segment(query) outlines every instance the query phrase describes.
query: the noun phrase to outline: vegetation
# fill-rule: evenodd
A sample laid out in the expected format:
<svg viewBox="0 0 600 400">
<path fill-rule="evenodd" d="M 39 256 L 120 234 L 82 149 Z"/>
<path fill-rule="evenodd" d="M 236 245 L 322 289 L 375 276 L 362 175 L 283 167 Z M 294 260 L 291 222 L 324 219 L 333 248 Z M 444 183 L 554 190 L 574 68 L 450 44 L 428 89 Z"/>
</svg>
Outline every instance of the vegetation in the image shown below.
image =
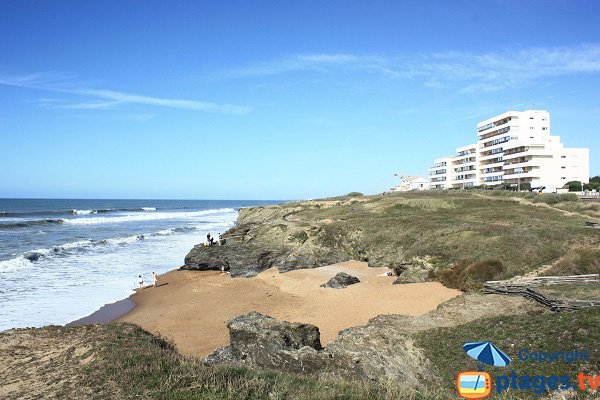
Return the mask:
<svg viewBox="0 0 600 400">
<path fill-rule="evenodd" d="M 575 247 L 562 257 L 548 270 L 543 274 L 548 276 L 559 275 L 568 275 L 591 274 L 600 274 L 600 247 L 597 245 L 593 246 L 579 246 Z"/>
<path fill-rule="evenodd" d="M 329 379 L 320 379 L 303 375 L 277 372 L 245 367 L 223 366 L 208 366 L 197 359 L 180 355 L 171 342 L 151 334 L 134 325 L 126 324 L 110 324 L 96 327 L 94 349 L 99 349 L 92 361 L 82 369 L 83 380 L 81 384 L 91 388 L 96 395 L 112 390 L 111 397 L 157 399 L 226 399 L 230 400 L 245 399 L 408 399 L 418 400 L 451 398 L 444 391 L 435 388 L 418 392 L 391 385 L 380 385 L 372 383 Z M 82 330 L 87 328 L 57 328 L 50 334 L 61 335 L 63 329 Z M 121 394 L 115 397 L 115 391 Z"/>
<path fill-rule="evenodd" d="M 567 204 L 582 206 L 576 195 L 535 194 L 504 191 L 431 191 L 425 192 L 394 193 L 386 196 L 374 196 L 364 197 L 352 202 L 330 200 L 331 205 L 316 207 L 301 202 L 293 205 L 302 209 L 294 217 L 307 223 L 326 220 L 330 222 L 323 229 L 330 233 L 328 240 L 340 244 L 346 232 L 361 232 L 355 258 L 370 261 L 369 256 L 378 251 L 386 255 L 394 253 L 408 260 L 412 257 L 433 256 L 436 268 L 442 269 L 453 266 L 463 259 L 468 259 L 472 262 L 491 259 L 498 260 L 504 267 L 502 271 L 493 273 L 495 279 L 503 279 L 533 271 L 543 264 L 551 263 L 568 252 L 573 247 L 582 243 L 600 243 L 600 231 L 585 227 L 586 216 L 566 214 L 555 207 Z M 553 205 L 546 207 L 535 206 L 530 200 Z M 453 275 L 460 276 L 460 271 Z"/>
<path fill-rule="evenodd" d="M 460 371 L 477 370 L 479 363 L 465 354 L 462 347 L 465 342 L 490 341 L 504 351 L 512 360 L 508 368 L 485 366 L 485 370 L 493 376 L 506 375 L 514 371 L 517 376 L 524 375 L 560 376 L 569 374 L 572 383 L 578 382 L 576 377 L 579 372 L 591 375 L 597 375 L 600 365 L 600 348 L 595 344 L 600 343 L 600 332 L 597 328 L 600 323 L 600 312 L 592 308 L 574 312 L 512 316 L 506 316 L 479 320 L 463 325 L 451 328 L 441 328 L 423 332 L 417 335 L 417 344 L 425 350 L 425 355 L 432 363 L 448 389 L 452 389 L 452 383 Z M 528 349 L 532 351 L 560 351 L 589 350 L 588 361 L 577 361 L 571 364 L 564 362 L 529 362 L 520 360 L 517 353 L 522 349 Z M 512 391 L 519 398 L 540 398 L 540 395 L 530 391 Z M 574 398 L 588 399 L 590 395 L 588 391 L 578 393 L 579 397 Z"/>
<path fill-rule="evenodd" d="M 448 287 L 464 290 L 475 289 L 479 289 L 486 281 L 493 280 L 502 274 L 505 269 L 503 264 L 500 260 L 494 259 L 473 260 L 465 259 L 461 259 L 451 268 L 440 270 L 437 275 L 438 280 Z"/>
<path fill-rule="evenodd" d="M 363 196 L 363 193 L 357 192 L 351 192 L 346 195 L 348 197 L 358 197 Z"/>
<path fill-rule="evenodd" d="M 569 181 L 562 187 L 569 189 L 570 192 L 580 192 L 582 189 L 582 183 L 579 181 Z M 591 180 L 598 177 L 595 177 L 591 179 L 589 183 L 584 183 L 583 186 L 583 190 L 598 190 L 600 187 L 600 182 Z"/>
<path fill-rule="evenodd" d="M 556 298 L 572 300 L 594 300 L 600 302 L 600 285 L 596 284 L 580 284 L 576 285 L 572 284 L 556 284 L 554 285 L 548 285 L 535 288 L 536 291 L 541 293 L 550 298 Z"/>
</svg>

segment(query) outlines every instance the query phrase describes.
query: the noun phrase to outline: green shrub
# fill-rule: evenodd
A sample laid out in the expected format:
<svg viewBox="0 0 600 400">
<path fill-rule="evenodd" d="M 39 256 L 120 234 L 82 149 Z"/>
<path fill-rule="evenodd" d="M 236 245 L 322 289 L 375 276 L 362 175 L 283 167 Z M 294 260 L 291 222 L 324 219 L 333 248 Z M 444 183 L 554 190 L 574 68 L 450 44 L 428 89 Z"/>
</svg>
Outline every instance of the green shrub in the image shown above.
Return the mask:
<svg viewBox="0 0 600 400">
<path fill-rule="evenodd" d="M 502 261 L 495 259 L 485 259 L 479 260 L 461 259 L 451 268 L 439 271 L 438 278 L 445 286 L 462 290 L 468 290 L 480 288 L 484 282 L 495 279 L 505 271 Z"/>
<path fill-rule="evenodd" d="M 578 201 L 580 200 L 576 194 L 572 193 L 563 194 L 547 193 L 543 193 L 537 195 L 531 199 L 532 202 L 537 203 L 543 203 L 551 205 L 553 204 L 557 204 L 561 202 Z"/>
<path fill-rule="evenodd" d="M 359 192 L 351 192 L 346 195 L 348 197 L 359 197 L 363 196 L 363 193 Z"/>
<path fill-rule="evenodd" d="M 532 199 L 532 202 L 536 203 L 555 204 L 559 204 L 561 200 L 558 194 L 552 193 L 543 193 L 538 195 Z"/>
</svg>

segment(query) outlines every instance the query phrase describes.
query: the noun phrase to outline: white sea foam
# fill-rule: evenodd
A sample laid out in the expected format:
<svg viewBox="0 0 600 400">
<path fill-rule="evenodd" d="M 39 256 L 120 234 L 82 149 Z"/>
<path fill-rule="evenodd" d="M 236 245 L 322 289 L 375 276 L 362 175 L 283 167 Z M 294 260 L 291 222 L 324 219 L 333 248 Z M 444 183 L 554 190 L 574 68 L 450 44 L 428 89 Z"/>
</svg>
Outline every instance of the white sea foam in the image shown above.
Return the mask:
<svg viewBox="0 0 600 400">
<path fill-rule="evenodd" d="M 23 256 L 19 256 L 12 259 L 0 261 L 0 272 L 6 272 L 15 271 L 32 265 L 32 262 L 27 259 Z"/>
<path fill-rule="evenodd" d="M 217 214 L 234 213 L 236 210 L 229 208 L 218 209 L 192 212 L 172 212 L 140 214 L 135 214 L 111 217 L 90 217 L 80 218 L 64 219 L 63 222 L 66 223 L 79 225 L 106 224 L 119 223 L 135 221 L 143 221 L 169 219 L 181 218 L 184 219 Z"/>
<path fill-rule="evenodd" d="M 95 214 L 98 212 L 95 210 L 80 210 L 74 209 L 70 211 L 74 214 L 81 215 Z"/>
<path fill-rule="evenodd" d="M 97 243 L 107 245 L 119 245 L 132 244 L 145 239 L 145 237 L 150 235 L 139 234 L 141 235 L 136 235 L 120 238 L 114 238 L 102 240 L 97 242 Z"/>
<path fill-rule="evenodd" d="M 195 230 L 208 230 L 220 228 L 225 229 L 233 225 L 233 222 L 224 222 L 222 223 L 206 223 L 194 226 L 165 229 L 152 233 L 147 233 L 143 234 L 97 240 L 90 239 L 72 242 L 50 248 L 44 248 L 32 250 L 8 260 L 0 261 L 0 272 L 6 272 L 15 270 L 30 266 L 35 262 L 52 257 L 64 256 L 67 251 L 70 255 L 73 251 L 88 250 L 101 246 L 119 246 L 131 244 L 144 240 L 148 238 L 172 235 L 177 233 Z"/>
<path fill-rule="evenodd" d="M 146 211 L 156 211 L 156 208 L 154 207 L 142 207 L 141 210 Z"/>
</svg>

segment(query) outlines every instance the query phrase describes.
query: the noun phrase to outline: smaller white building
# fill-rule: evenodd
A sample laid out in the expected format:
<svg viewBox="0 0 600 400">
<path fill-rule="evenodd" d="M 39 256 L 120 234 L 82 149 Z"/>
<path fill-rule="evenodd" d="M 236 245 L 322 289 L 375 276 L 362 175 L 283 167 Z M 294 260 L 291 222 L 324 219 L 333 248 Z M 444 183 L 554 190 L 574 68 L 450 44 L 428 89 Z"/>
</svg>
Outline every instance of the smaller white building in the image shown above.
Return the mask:
<svg viewBox="0 0 600 400">
<path fill-rule="evenodd" d="M 401 181 L 399 185 L 389 190 L 392 192 L 402 192 L 413 191 L 428 190 L 430 187 L 430 181 L 425 178 L 418 176 L 400 176 Z"/>
</svg>

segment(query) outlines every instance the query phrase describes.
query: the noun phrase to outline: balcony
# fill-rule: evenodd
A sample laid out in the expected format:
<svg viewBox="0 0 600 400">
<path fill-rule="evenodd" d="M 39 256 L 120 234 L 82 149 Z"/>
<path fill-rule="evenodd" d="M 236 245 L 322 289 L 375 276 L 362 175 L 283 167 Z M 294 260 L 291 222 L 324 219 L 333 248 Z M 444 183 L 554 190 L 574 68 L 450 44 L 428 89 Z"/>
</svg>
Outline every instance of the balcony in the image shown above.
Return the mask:
<svg viewBox="0 0 600 400">
<path fill-rule="evenodd" d="M 444 168 L 443 170 L 439 170 L 431 171 L 429 175 L 432 176 L 443 175 L 447 173 L 447 172 Z"/>
<path fill-rule="evenodd" d="M 491 176 L 485 177 L 483 178 L 483 182 L 488 183 L 498 184 L 503 182 L 503 176 L 501 175 L 497 176 Z"/>
<path fill-rule="evenodd" d="M 485 161 L 497 158 L 503 156 L 503 154 L 502 152 L 498 152 L 494 154 L 489 154 L 480 156 L 480 161 Z"/>
<path fill-rule="evenodd" d="M 511 126 L 507 126 L 487 133 L 481 134 L 479 136 L 479 141 L 483 141 L 491 138 L 505 133 L 510 131 L 511 130 Z"/>
<path fill-rule="evenodd" d="M 504 161 L 502 157 L 499 158 L 488 161 L 490 162 L 483 162 L 482 161 L 481 166 L 488 168 L 489 167 L 500 166 L 504 165 Z"/>
</svg>

